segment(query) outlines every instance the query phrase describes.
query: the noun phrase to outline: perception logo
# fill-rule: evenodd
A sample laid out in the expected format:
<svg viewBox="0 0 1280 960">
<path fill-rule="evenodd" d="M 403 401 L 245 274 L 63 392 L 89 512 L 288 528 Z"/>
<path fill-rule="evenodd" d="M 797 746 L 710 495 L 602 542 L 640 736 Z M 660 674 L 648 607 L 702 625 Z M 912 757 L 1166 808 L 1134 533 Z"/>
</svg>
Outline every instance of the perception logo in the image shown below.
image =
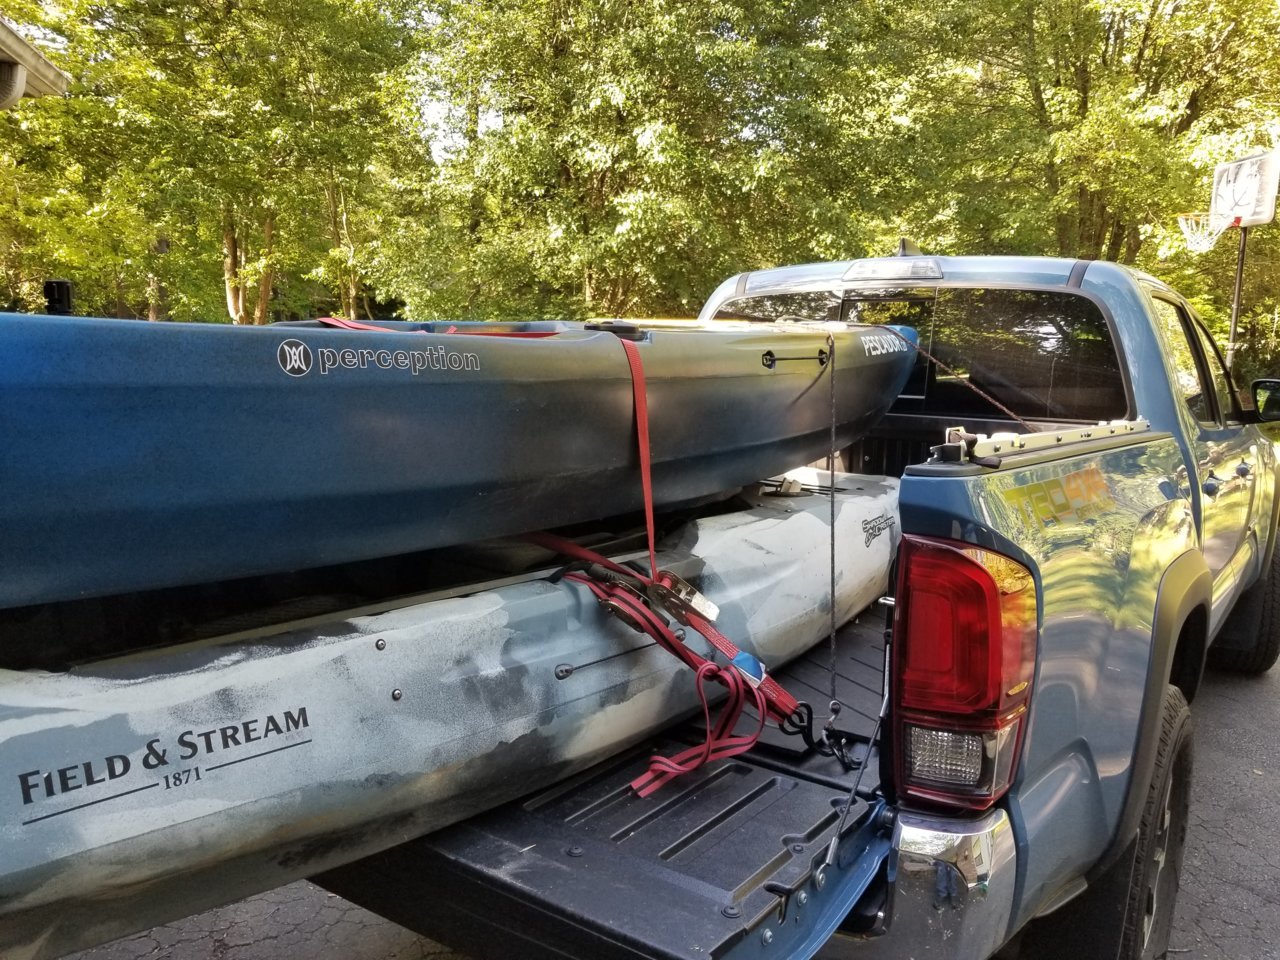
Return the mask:
<svg viewBox="0 0 1280 960">
<path fill-rule="evenodd" d="M 404 370 L 414 377 L 428 371 L 471 372 L 481 370 L 480 356 L 472 352 L 451 350 L 441 345 L 429 346 L 425 349 L 405 350 L 358 348 L 337 349 L 328 347 L 317 348 L 314 354 L 308 345 L 296 339 L 287 339 L 280 344 L 277 351 L 277 361 L 283 372 L 293 377 L 302 377 L 310 373 L 314 367 L 321 376 L 340 370 L 380 370 L 387 371 Z"/>
<path fill-rule="evenodd" d="M 278 362 L 282 370 L 287 374 L 294 377 L 301 377 L 310 372 L 313 362 L 311 350 L 305 343 L 295 339 L 289 339 L 282 342 L 279 347 L 277 353 Z"/>
</svg>

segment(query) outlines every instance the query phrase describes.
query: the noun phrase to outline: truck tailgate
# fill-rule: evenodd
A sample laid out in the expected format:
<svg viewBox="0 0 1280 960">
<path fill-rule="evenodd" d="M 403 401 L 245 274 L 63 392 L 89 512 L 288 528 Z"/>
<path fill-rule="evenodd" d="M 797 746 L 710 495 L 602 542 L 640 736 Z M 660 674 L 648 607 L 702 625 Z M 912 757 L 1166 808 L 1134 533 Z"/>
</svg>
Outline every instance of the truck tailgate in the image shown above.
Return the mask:
<svg viewBox="0 0 1280 960">
<path fill-rule="evenodd" d="M 800 742 L 769 728 L 760 746 L 745 756 L 710 765 L 641 800 L 627 786 L 644 769 L 652 752 L 672 753 L 701 735 L 684 725 L 649 747 L 593 768 L 577 778 L 477 818 L 314 878 L 321 885 L 397 922 L 478 958 L 667 958 L 763 956 L 809 957 L 865 894 L 873 902 L 891 837 L 881 826 L 877 756 L 873 751 L 832 868 L 820 869 L 854 780 L 835 760 L 799 750 Z M 838 722 L 841 729 L 868 736 L 880 706 L 883 666 L 883 615 L 873 610 L 840 632 L 837 650 L 837 692 L 846 706 Z M 825 644 L 776 673 L 783 684 L 824 718 L 829 697 L 829 648 Z"/>
</svg>

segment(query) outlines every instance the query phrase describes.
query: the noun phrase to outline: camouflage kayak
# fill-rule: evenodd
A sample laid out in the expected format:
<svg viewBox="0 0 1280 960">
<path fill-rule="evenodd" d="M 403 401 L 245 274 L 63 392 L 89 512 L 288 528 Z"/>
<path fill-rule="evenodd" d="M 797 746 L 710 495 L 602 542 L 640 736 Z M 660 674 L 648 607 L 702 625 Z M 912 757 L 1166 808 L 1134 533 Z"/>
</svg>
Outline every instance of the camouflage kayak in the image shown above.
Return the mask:
<svg viewBox="0 0 1280 960">
<path fill-rule="evenodd" d="M 839 444 L 847 444 L 877 421 L 900 390 L 914 356 L 912 331 L 844 324 L 712 323 L 604 330 L 581 324 L 384 324 L 385 329 L 351 330 L 292 323 L 256 328 L 0 314 L 0 442 L 0 609 L 348 563 L 616 515 L 640 507 L 630 376 L 618 333 L 637 340 L 649 387 L 656 501 L 668 504 L 704 497 L 811 461 L 827 452 L 833 416 Z M 833 408 L 828 375 L 834 367 L 836 392 Z M 835 342 L 835 363 L 828 364 L 828 336 Z"/>
<path fill-rule="evenodd" d="M 327 869 L 445 826 L 576 773 L 638 742 L 696 707 L 692 670 L 606 613 L 580 584 L 545 579 L 545 569 L 516 582 L 480 584 L 464 595 L 420 598 L 317 620 L 82 665 L 60 673 L 0 671 L 0 955 L 15 960 L 55 957 Z M 772 667 L 799 655 L 827 635 L 829 506 L 826 495 L 756 496 L 747 508 L 694 521 L 672 532 L 660 547 L 659 564 L 689 580 L 720 608 L 719 628 Z M 842 622 L 882 595 L 897 538 L 897 481 L 839 475 L 834 531 L 839 559 L 835 613 Z M 651 799 L 661 804 L 681 789 L 674 783 Z"/>
</svg>

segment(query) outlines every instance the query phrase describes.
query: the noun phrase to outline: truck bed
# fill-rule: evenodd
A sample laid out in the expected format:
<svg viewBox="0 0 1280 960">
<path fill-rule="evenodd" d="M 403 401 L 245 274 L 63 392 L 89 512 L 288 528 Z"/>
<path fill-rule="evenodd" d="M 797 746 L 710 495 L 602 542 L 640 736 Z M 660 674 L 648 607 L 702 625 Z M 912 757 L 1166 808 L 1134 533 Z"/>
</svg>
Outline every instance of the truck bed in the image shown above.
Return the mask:
<svg viewBox="0 0 1280 960">
<path fill-rule="evenodd" d="M 879 827 L 878 754 L 873 750 L 847 823 L 837 862 L 818 885 L 817 874 L 856 776 L 770 726 L 751 754 L 713 764 L 640 800 L 627 787 L 655 751 L 667 753 L 699 741 L 702 731 L 687 723 L 672 729 L 658 741 L 496 811 L 313 878 L 315 882 L 381 915 L 477 958 L 675 958 L 741 956 L 769 943 L 774 956 L 809 955 L 843 918 L 847 927 L 871 926 L 882 903 L 887 834 Z M 874 607 L 839 632 L 835 654 L 837 695 L 845 705 L 837 726 L 850 733 L 870 736 L 880 707 L 884 654 L 884 613 Z M 775 673 L 783 684 L 825 720 L 830 693 L 831 648 L 824 644 Z M 830 883 L 840 871 L 858 871 L 866 875 Z M 859 744 L 853 755 L 863 760 L 867 749 Z"/>
</svg>

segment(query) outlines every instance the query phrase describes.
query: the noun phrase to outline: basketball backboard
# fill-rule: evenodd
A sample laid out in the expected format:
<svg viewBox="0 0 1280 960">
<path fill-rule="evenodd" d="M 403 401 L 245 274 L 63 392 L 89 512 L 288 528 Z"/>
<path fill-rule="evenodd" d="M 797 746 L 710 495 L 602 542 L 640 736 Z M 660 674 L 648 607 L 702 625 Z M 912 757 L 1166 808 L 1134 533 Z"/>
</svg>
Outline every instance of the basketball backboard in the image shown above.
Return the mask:
<svg viewBox="0 0 1280 960">
<path fill-rule="evenodd" d="M 1280 155 L 1275 152 L 1265 152 L 1235 161 L 1220 164 L 1215 168 L 1210 220 L 1221 225 L 1251 226 L 1269 223 L 1274 219 L 1278 184 L 1280 177 Z"/>
</svg>

